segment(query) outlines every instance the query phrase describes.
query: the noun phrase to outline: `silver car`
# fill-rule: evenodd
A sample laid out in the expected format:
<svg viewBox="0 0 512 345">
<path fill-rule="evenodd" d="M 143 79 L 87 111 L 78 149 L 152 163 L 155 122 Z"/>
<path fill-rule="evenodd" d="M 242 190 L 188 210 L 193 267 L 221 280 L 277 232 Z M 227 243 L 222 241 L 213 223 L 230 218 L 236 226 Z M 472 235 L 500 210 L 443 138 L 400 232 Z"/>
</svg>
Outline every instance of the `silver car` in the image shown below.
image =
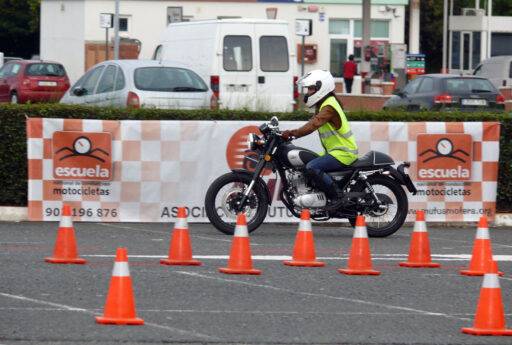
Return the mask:
<svg viewBox="0 0 512 345">
<path fill-rule="evenodd" d="M 68 104 L 82 104 L 102 106 L 129 107 L 137 108 L 141 107 L 171 109 L 201 109 L 213 107 L 215 103 L 213 94 L 206 84 L 196 73 L 182 65 L 170 62 L 149 60 L 109 60 L 94 66 L 88 71 L 65 93 L 60 102 Z"/>
</svg>

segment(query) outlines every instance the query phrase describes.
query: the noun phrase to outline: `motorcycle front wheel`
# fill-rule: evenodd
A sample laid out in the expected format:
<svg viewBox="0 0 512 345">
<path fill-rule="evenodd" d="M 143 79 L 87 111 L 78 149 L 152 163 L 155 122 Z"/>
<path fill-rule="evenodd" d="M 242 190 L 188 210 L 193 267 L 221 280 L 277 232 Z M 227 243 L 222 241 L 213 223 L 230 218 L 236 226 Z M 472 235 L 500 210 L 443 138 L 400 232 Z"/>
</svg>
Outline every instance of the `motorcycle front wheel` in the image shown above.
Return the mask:
<svg viewBox="0 0 512 345">
<path fill-rule="evenodd" d="M 242 174 L 231 173 L 227 173 L 216 179 L 210 186 L 206 194 L 205 203 L 205 207 L 207 216 L 213 225 L 220 231 L 228 235 L 233 235 L 236 223 L 236 202 L 241 200 L 245 191 L 251 182 L 251 176 Z M 246 216 L 248 231 L 251 232 L 257 229 L 265 219 L 269 205 L 268 194 L 264 187 L 257 183 L 254 186 L 247 199 L 246 205 L 243 210 Z"/>
<path fill-rule="evenodd" d="M 371 186 L 382 204 L 381 206 L 374 205 L 365 208 L 364 213 L 368 235 L 371 237 L 387 237 L 399 230 L 403 225 L 407 216 L 408 206 L 408 200 L 405 192 L 399 182 L 391 178 L 377 175 L 368 177 L 367 181 Z M 373 203 L 372 196 L 366 184 L 358 183 L 352 190 L 356 192 L 366 191 L 365 201 L 369 204 Z M 355 227 L 355 218 L 349 218 L 351 225 Z"/>
</svg>

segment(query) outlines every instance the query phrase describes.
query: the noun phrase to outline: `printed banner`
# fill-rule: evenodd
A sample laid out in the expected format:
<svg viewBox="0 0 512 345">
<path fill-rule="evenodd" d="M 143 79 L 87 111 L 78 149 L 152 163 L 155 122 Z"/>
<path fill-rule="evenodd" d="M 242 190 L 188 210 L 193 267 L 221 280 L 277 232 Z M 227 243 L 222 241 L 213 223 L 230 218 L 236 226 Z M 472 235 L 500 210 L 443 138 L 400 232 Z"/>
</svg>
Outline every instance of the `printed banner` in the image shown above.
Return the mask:
<svg viewBox="0 0 512 345">
<path fill-rule="evenodd" d="M 62 200 L 72 205 L 75 219 L 85 221 L 156 222 L 172 222 L 180 205 L 188 208 L 190 221 L 207 222 L 204 204 L 205 194 L 210 184 L 219 176 L 233 169 L 243 168 L 248 133 L 258 133 L 257 127 L 261 122 L 249 121 L 118 121 L 28 118 L 27 124 L 28 164 L 29 168 L 28 193 L 29 220 L 59 220 Z M 416 209 L 425 209 L 428 221 L 475 221 L 484 214 L 494 219 L 498 170 L 500 125 L 496 122 L 476 122 L 454 123 L 430 122 L 405 123 L 401 122 L 351 122 L 361 155 L 370 150 L 380 151 L 390 155 L 398 163 L 405 161 L 411 162 L 409 173 L 418 189 L 418 194 L 414 196 L 408 193 L 411 220 Z M 271 171 L 265 171 L 265 179 L 273 197 L 266 222 L 289 222 L 294 218 L 278 199 L 280 182 Z M 313 134 L 295 141 L 295 145 L 321 152 L 321 145 L 317 135 Z M 297 128 L 302 122 L 281 122 L 281 130 Z"/>
</svg>

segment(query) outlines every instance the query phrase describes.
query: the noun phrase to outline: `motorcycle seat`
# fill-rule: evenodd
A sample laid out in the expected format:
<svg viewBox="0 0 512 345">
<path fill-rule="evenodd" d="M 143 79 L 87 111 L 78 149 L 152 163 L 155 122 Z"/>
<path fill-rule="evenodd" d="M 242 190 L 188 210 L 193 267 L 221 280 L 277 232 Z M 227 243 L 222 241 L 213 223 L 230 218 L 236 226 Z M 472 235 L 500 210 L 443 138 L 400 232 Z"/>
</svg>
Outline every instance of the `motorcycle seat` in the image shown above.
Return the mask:
<svg viewBox="0 0 512 345">
<path fill-rule="evenodd" d="M 373 151 L 369 151 L 364 155 L 356 160 L 355 162 L 351 164 L 351 167 L 356 168 L 366 168 L 379 166 L 386 165 L 390 165 L 394 164 L 393 159 L 389 156 L 381 152 Z"/>
</svg>

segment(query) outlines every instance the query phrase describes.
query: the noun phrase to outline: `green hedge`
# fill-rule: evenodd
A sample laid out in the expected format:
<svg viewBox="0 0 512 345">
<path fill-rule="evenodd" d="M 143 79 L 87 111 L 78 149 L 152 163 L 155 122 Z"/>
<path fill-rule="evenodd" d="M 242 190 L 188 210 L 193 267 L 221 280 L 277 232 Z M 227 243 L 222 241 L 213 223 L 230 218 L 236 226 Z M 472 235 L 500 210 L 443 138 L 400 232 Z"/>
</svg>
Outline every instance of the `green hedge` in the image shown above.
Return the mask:
<svg viewBox="0 0 512 345">
<path fill-rule="evenodd" d="M 27 204 L 27 171 L 25 121 L 25 117 L 71 118 L 121 120 L 126 119 L 153 120 L 267 120 L 273 115 L 278 116 L 280 120 L 307 120 L 311 115 L 305 112 L 281 113 L 253 112 L 240 110 L 234 111 L 221 110 L 217 111 L 205 110 L 190 111 L 180 110 L 99 108 L 56 104 L 30 105 L 8 105 L 0 105 L 0 205 L 15 205 L 22 206 Z M 447 113 L 435 112 L 414 112 L 416 113 L 383 111 L 381 112 L 351 112 L 348 116 L 351 121 L 401 121 L 405 122 L 420 121 L 498 121 L 502 123 L 500 150 L 500 172 L 498 184 L 498 211 L 512 211 L 512 118 L 509 114 L 473 113 L 451 112 Z"/>
</svg>

